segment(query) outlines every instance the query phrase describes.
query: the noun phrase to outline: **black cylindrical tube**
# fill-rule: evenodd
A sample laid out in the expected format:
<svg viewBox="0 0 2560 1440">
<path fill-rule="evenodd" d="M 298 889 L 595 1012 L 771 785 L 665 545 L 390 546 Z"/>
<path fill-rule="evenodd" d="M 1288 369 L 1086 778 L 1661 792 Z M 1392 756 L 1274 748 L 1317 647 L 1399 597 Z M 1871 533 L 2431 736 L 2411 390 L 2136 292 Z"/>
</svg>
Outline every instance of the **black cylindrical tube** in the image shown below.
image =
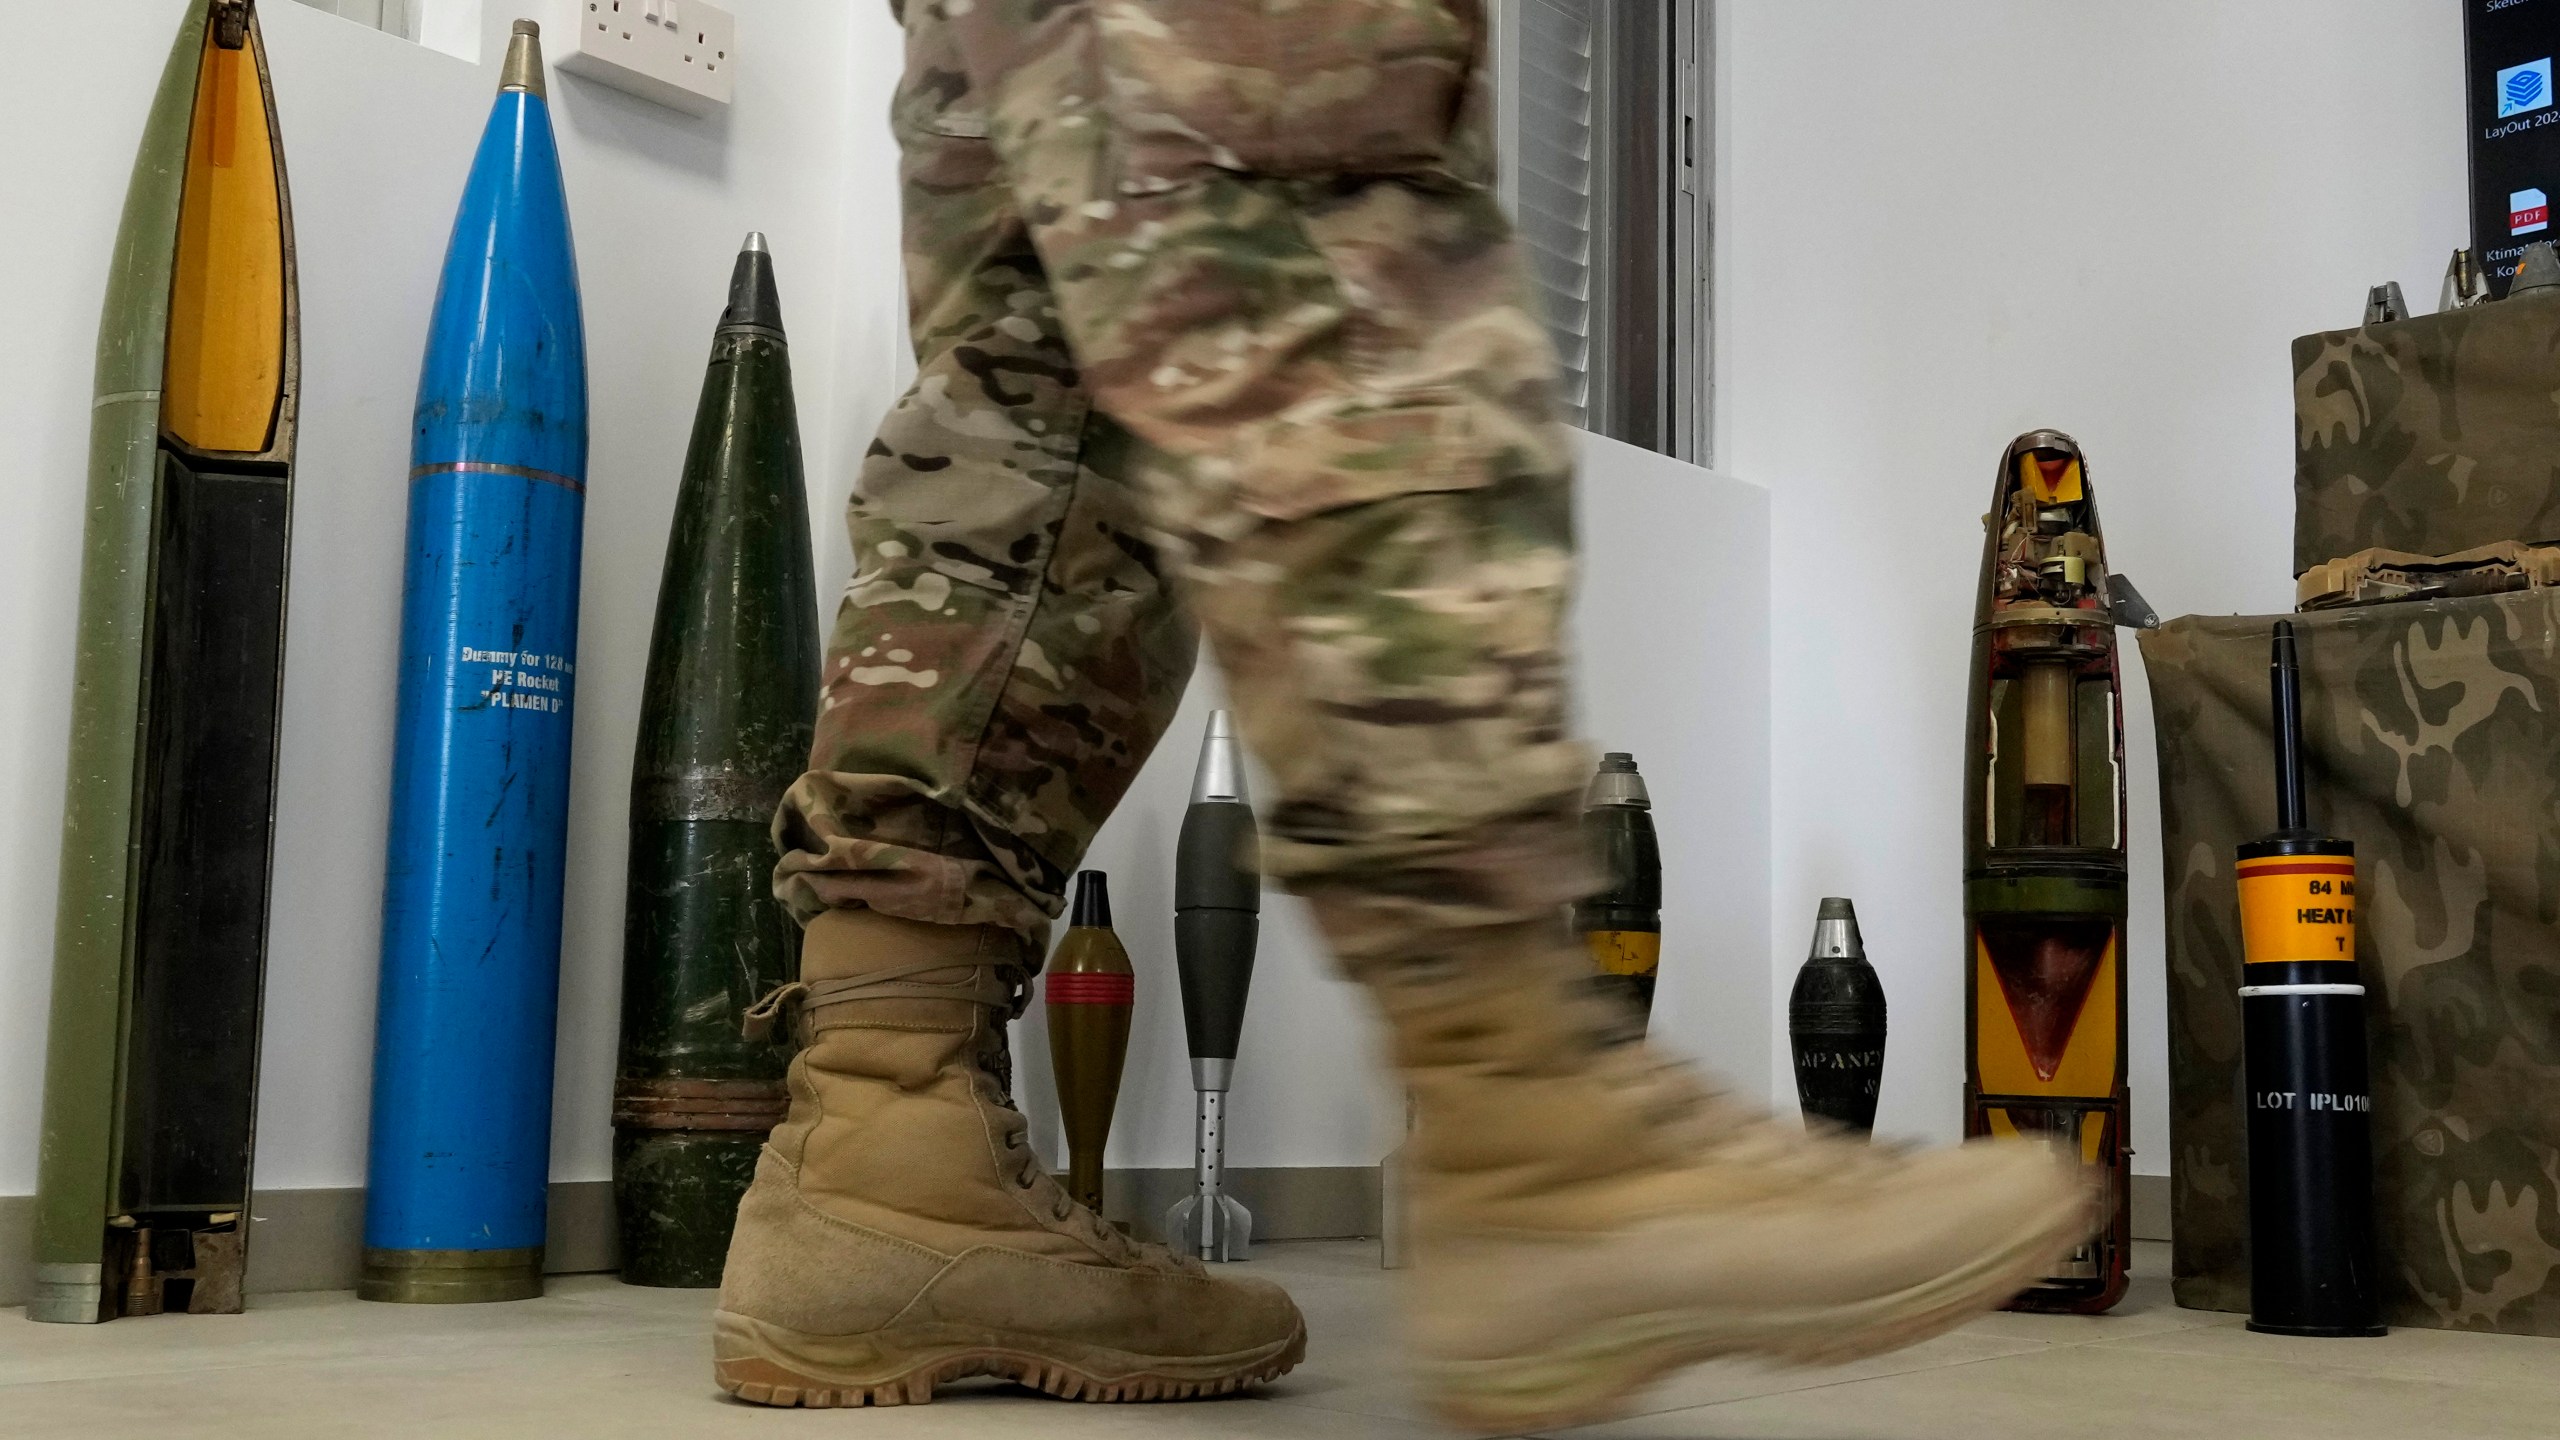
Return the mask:
<svg viewBox="0 0 2560 1440">
<path fill-rule="evenodd" d="M 2279 621 L 2271 645 L 2271 705 L 2278 830 L 2237 850 L 2236 872 L 2243 947 L 2244 1082 L 2248 1145 L 2252 1331 L 2338 1338 L 2381 1334 L 2364 993 L 2356 951 L 2356 863 L 2353 843 L 2308 828 L 2296 644 L 2292 624 Z"/>
<path fill-rule="evenodd" d="M 2380 1335 L 2379 1280 L 2373 1206 L 2370 1107 L 2362 985 L 2312 982 L 2244 987 L 2241 992 L 2245 1035 L 2252 1284 L 2249 1330 L 2331 1338 Z"/>
<path fill-rule="evenodd" d="M 2289 620 L 2275 623 L 2271 657 L 2271 710 L 2274 735 L 2277 826 L 2279 832 L 2300 832 L 2308 826 L 2301 749 L 2301 717 L 2295 635 Z"/>
</svg>

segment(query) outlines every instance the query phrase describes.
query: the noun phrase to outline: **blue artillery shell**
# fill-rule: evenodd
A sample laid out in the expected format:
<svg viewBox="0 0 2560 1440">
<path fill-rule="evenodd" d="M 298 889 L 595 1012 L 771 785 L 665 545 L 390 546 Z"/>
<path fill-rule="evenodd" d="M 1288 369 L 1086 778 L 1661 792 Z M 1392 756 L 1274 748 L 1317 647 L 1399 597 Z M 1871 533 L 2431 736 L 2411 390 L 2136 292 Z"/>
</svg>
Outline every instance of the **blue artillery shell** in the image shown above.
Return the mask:
<svg viewBox="0 0 2560 1440">
<path fill-rule="evenodd" d="M 583 331 L 565 195 L 536 56 L 531 86 L 501 92 L 462 198 L 429 333 L 416 413 L 399 671 L 399 705 L 385 898 L 366 1228 L 366 1295 L 389 1299 L 504 1299 L 504 1293 L 402 1291 L 403 1252 L 440 1252 L 451 1276 L 498 1277 L 457 1252 L 534 1252 L 504 1259 L 510 1286 L 537 1286 L 545 1213 L 587 434 Z"/>
</svg>

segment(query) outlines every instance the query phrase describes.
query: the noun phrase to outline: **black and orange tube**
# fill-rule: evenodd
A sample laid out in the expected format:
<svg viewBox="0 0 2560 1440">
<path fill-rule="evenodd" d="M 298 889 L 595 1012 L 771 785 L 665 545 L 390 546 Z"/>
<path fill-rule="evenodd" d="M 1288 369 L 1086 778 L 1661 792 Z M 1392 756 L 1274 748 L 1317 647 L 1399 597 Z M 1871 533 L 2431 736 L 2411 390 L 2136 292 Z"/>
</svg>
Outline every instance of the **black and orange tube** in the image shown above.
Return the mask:
<svg viewBox="0 0 2560 1440">
<path fill-rule="evenodd" d="M 2247 1111 L 2252 1330 L 2323 1338 L 2381 1335 L 2364 989 L 2356 956 L 2356 864 L 2353 843 L 2313 831 L 2308 823 L 2295 632 L 2290 622 L 2277 623 L 2271 647 L 2271 723 L 2275 752 L 2277 830 L 2238 849 L 2237 871 L 2244 954 L 2242 1003 Z"/>
</svg>

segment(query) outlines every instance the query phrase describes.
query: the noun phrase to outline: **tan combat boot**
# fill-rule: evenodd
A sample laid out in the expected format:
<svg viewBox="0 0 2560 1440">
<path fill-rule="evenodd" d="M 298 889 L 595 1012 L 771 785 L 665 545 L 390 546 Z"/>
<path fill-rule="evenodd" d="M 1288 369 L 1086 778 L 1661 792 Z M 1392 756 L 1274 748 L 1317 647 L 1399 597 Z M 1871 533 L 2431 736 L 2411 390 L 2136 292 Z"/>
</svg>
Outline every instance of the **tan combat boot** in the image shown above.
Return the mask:
<svg viewBox="0 0 2560 1440">
<path fill-rule="evenodd" d="M 1169 1399 L 1223 1393 L 1280 1375 L 1304 1357 L 1304 1324 L 1288 1295 L 1267 1281 L 1211 1278 L 1197 1262 L 1130 1241 L 1069 1198 L 1040 1165 L 1010 1098 L 1005 1029 L 1025 979 L 1020 941 L 1000 929 L 929 926 L 864 911 L 831 911 L 809 927 L 800 981 L 758 1011 L 796 1008 L 803 1047 L 789 1070 L 790 1112 L 762 1152 L 729 1249 L 714 1335 L 715 1378 L 748 1402 L 819 1407 L 928 1402 L 940 1382 L 993 1374 L 1064 1397 L 1097 1400 Z"/>
<path fill-rule="evenodd" d="M 1615 1004 L 1588 988 L 1585 963 L 1547 927 L 1521 927 L 1480 952 L 1429 965 L 1355 965 L 1383 1005 L 1418 1122 L 1410 1150 L 1414 1260 L 1406 1295 L 1425 1396 L 1446 1421 L 1490 1433 L 1540 1431 L 1610 1418 L 1654 1378 L 1714 1356 L 1749 1355 L 1786 1363 L 1837 1363 L 1927 1339 L 2005 1301 L 2056 1264 L 2092 1223 L 2091 1197 L 2074 1168 L 2040 1145 L 2018 1142 L 1915 1154 L 1817 1134 L 1706 1092 L 1685 1068 L 1648 1056 Z"/>
</svg>

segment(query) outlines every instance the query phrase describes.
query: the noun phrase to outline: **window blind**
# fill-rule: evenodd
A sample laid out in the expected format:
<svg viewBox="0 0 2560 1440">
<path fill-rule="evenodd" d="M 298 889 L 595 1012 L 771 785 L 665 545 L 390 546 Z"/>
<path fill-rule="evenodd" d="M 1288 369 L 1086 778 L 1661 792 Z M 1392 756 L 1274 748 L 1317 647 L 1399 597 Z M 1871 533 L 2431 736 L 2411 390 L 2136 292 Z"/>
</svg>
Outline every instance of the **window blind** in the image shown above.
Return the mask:
<svg viewBox="0 0 2560 1440">
<path fill-rule="evenodd" d="M 1564 370 L 1563 396 L 1569 424 L 1589 426 L 1594 356 L 1605 342 L 1596 332 L 1605 317 L 1599 269 L 1602 159 L 1600 152 L 1600 0 L 1514 0 L 1510 8 L 1513 94 L 1517 120 L 1511 135 L 1513 204 L 1524 256 Z"/>
</svg>

